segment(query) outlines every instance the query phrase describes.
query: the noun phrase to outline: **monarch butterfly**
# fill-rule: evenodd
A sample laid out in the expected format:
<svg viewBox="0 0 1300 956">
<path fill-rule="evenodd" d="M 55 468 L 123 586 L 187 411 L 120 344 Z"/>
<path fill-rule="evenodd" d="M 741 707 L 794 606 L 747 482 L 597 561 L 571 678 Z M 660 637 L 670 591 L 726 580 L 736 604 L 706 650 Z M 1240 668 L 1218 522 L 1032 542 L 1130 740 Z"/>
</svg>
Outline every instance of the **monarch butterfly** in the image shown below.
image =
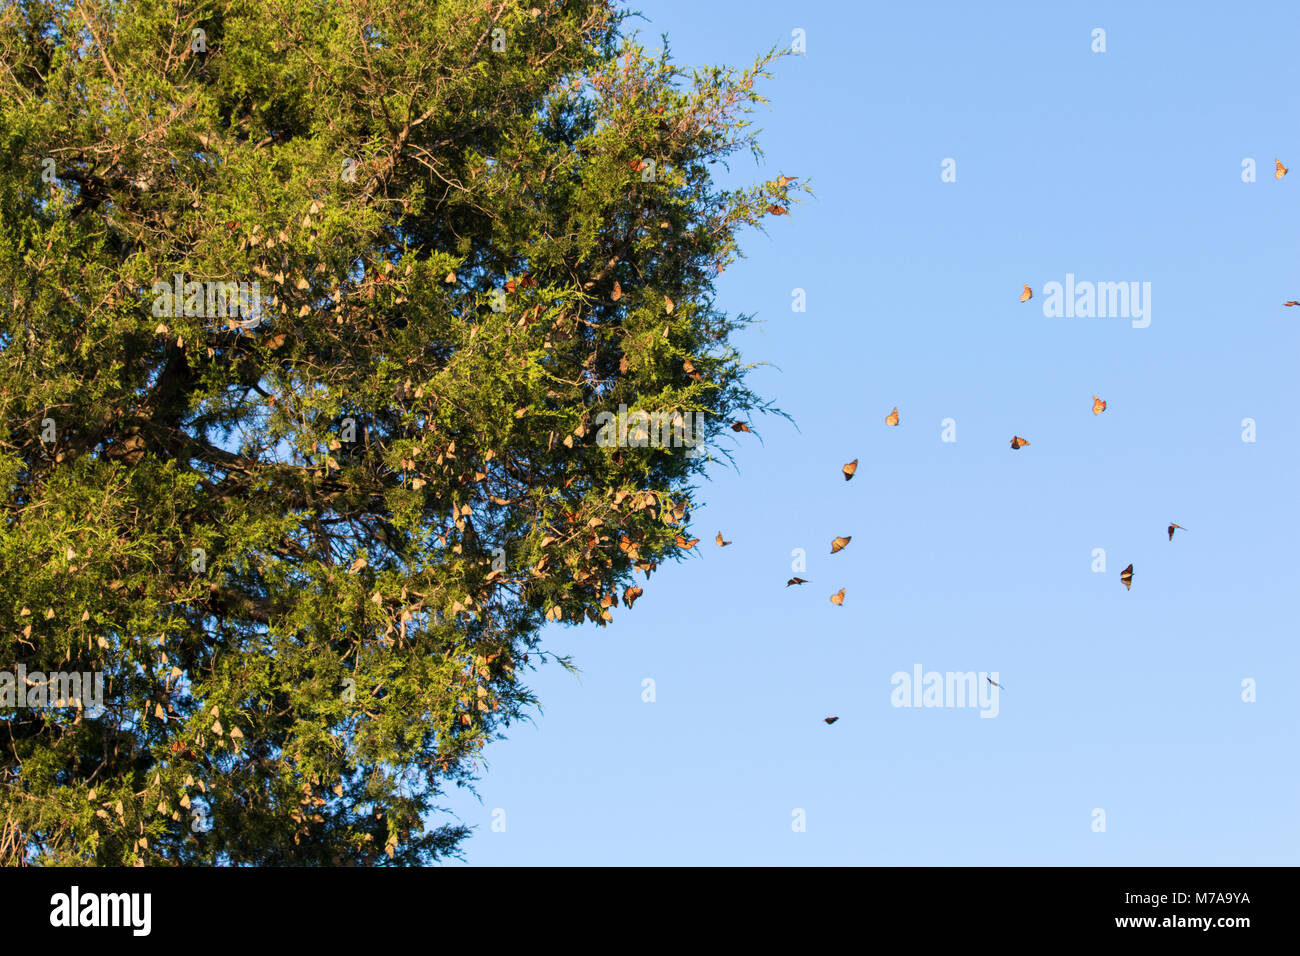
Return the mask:
<svg viewBox="0 0 1300 956">
<path fill-rule="evenodd" d="M 787 587 L 794 585 L 800 585 L 807 582 L 807 580 L 796 576 L 791 578 L 787 583 Z"/>
<path fill-rule="evenodd" d="M 724 540 L 722 535 L 719 530 L 716 537 L 716 544 L 721 547 L 728 546 L 734 542 Z"/>
<path fill-rule="evenodd" d="M 842 550 L 851 540 L 851 536 L 841 536 L 833 539 L 832 544 L 831 553 L 834 554 Z"/>
<path fill-rule="evenodd" d="M 1013 450 L 1017 450 L 1022 447 L 1030 444 L 1028 441 L 1017 436 L 1013 436 L 1011 443 L 1011 447 Z"/>
<path fill-rule="evenodd" d="M 1275 160 L 1276 166 L 1275 179 L 1280 179 L 1289 172 L 1288 168 L 1283 165 L 1280 160 Z"/>
<path fill-rule="evenodd" d="M 736 432 L 750 432 L 750 429 L 746 423 L 737 421 L 731 425 L 732 430 Z"/>
<path fill-rule="evenodd" d="M 193 751 L 179 741 L 173 741 L 170 746 L 170 751 L 179 755 L 185 759 L 192 760 L 197 759 Z"/>
<path fill-rule="evenodd" d="M 892 426 L 897 426 L 899 423 L 898 407 L 894 407 L 890 414 L 886 417 L 886 424 Z"/>
<path fill-rule="evenodd" d="M 1129 564 L 1121 573 L 1121 580 L 1127 590 L 1131 590 L 1131 586 L 1133 575 L 1133 565 Z"/>
<path fill-rule="evenodd" d="M 831 716 L 833 717 L 824 718 L 824 722 L 829 725 L 835 723 L 839 718 L 836 716 Z"/>
<path fill-rule="evenodd" d="M 991 686 L 998 687 L 1000 690 L 1005 689 L 999 683 L 995 681 L 990 677 L 986 677 L 986 679 Z"/>
<path fill-rule="evenodd" d="M 1168 536 L 1171 541 L 1174 536 L 1175 529 L 1182 530 L 1188 530 L 1181 526 L 1174 523 L 1171 523 L 1168 527 Z"/>
<path fill-rule="evenodd" d="M 782 175 L 778 177 L 777 184 L 778 188 L 784 188 L 789 184 L 797 180 L 799 177 L 790 177 Z"/>
<path fill-rule="evenodd" d="M 845 595 L 845 589 L 841 588 L 837 593 L 831 596 L 830 602 L 840 607 L 843 603 Z"/>
<path fill-rule="evenodd" d="M 623 601 L 627 608 L 631 609 L 634 603 L 643 593 L 643 589 L 639 587 L 630 587 L 624 592 Z"/>
<path fill-rule="evenodd" d="M 698 543 L 699 539 L 695 538 L 688 541 L 681 535 L 676 535 L 675 542 L 678 547 L 683 549 L 688 550 L 694 547 L 694 545 Z"/>
<path fill-rule="evenodd" d="M 1288 301 L 1283 304 L 1288 307 L 1295 306 L 1300 306 L 1300 301 Z"/>
<path fill-rule="evenodd" d="M 619 301 L 622 296 L 621 286 L 619 282 L 615 281 L 611 295 L 611 300 L 615 302 Z"/>
<path fill-rule="evenodd" d="M 845 480 L 848 481 L 852 479 L 856 471 L 858 463 L 858 459 L 854 459 L 853 461 L 843 466 L 842 470 Z"/>
<path fill-rule="evenodd" d="M 1107 403 L 1099 398 L 1100 397 L 1093 395 L 1093 405 L 1092 410 L 1094 415 L 1098 415 L 1107 409 Z"/>
<path fill-rule="evenodd" d="M 1032 291 L 1028 284 L 1024 285 L 1022 294 L 1020 298 L 1020 302 L 1028 301 L 1032 296 Z"/>
</svg>

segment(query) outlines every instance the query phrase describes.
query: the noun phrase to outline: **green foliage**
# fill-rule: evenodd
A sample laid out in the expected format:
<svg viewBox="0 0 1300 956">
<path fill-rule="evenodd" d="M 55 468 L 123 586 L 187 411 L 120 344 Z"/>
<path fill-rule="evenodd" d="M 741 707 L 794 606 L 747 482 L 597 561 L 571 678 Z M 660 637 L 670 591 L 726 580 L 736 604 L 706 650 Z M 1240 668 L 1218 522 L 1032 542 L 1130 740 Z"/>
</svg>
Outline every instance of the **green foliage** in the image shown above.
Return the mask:
<svg viewBox="0 0 1300 956">
<path fill-rule="evenodd" d="M 685 72 L 624 38 L 622 14 L 597 1 L 416 0 L 398 4 L 250 0 L 188 3 L 33 0 L 5 5 L 0 16 L 0 486 L 0 669 L 104 671 L 103 711 L 49 707 L 0 712 L 0 863 L 411 864 L 455 852 L 467 829 L 437 822 L 438 793 L 474 779 L 485 743 L 535 707 L 522 675 L 548 657 L 538 640 L 545 620 L 607 622 L 636 575 L 675 555 L 704 462 L 681 447 L 607 447 L 597 442 L 601 414 L 626 408 L 703 413 L 705 447 L 732 440 L 731 420 L 765 406 L 743 384 L 745 367 L 727 342 L 743 323 L 714 309 L 711 280 L 737 254 L 736 233 L 787 201 L 787 180 L 731 191 L 714 184 L 711 166 L 756 143 L 745 119 L 772 53 L 746 71 Z M 234 313 L 183 283 L 248 283 L 258 296 Z"/>
</svg>

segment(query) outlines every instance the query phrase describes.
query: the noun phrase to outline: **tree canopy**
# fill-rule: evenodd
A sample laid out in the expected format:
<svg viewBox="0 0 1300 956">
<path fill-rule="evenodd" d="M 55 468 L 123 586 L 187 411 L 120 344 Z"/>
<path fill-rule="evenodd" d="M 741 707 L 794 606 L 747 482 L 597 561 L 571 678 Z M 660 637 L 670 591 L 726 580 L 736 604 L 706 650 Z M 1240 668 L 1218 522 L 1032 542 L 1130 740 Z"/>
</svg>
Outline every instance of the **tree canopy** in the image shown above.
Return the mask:
<svg viewBox="0 0 1300 956">
<path fill-rule="evenodd" d="M 687 71 L 635 42 L 623 13 L 598 0 L 409 0 L 405 2 L 19 0 L 0 11 L 0 438 L 0 668 L 104 674 L 102 700 L 0 709 L 0 862 L 57 864 L 417 864 L 454 852 L 468 830 L 438 819 L 439 792 L 474 778 L 484 744 L 536 706 L 523 676 L 549 657 L 539 638 L 546 621 L 606 623 L 636 600 L 659 561 L 682 555 L 699 479 L 764 402 L 744 385 L 747 367 L 730 342 L 747 320 L 715 307 L 713 280 L 738 253 L 737 233 L 787 209 L 792 179 L 725 188 L 715 178 L 732 154 L 758 151 L 750 114 L 775 51 L 746 68 Z"/>
</svg>

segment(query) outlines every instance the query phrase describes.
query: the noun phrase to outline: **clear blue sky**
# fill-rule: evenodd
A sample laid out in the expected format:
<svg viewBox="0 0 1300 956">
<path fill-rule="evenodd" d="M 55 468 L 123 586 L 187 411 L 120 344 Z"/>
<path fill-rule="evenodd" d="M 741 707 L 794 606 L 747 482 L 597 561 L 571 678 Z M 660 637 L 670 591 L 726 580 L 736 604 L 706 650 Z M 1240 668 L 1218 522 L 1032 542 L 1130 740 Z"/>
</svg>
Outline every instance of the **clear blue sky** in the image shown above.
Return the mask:
<svg viewBox="0 0 1300 956">
<path fill-rule="evenodd" d="M 531 676 L 545 712 L 490 747 L 479 800 L 453 793 L 444 803 L 478 831 L 465 846 L 468 864 L 1300 865 L 1296 590 L 1300 311 L 1281 304 L 1300 297 L 1300 5 L 1282 0 L 1244 5 L 1143 3 L 709 3 L 645 2 L 641 39 L 652 47 L 666 31 L 679 63 L 739 65 L 804 28 L 808 53 L 780 61 L 760 114 L 766 165 L 739 157 L 735 178 L 809 177 L 817 197 L 744 239 L 748 257 L 720 278 L 719 307 L 760 318 L 740 341 L 750 360 L 771 362 L 750 380 L 796 420 L 758 419 L 763 441 L 740 434 L 735 469 L 715 467 L 696 514 L 697 556 L 655 574 L 634 611 L 617 610 L 613 627 L 547 627 L 549 647 L 575 656 L 580 680 L 553 666 Z M 1138 330 L 1122 318 L 1045 318 L 1040 288 L 1070 273 L 1080 280 L 1151 282 L 1151 326 Z M 892 673 L 996 670 L 1007 689 L 992 720 L 972 709 L 891 707 Z M 795 547 L 808 551 L 807 586 L 785 589 Z M 807 290 L 807 313 L 791 312 L 793 288 Z M 941 443 L 942 419 L 956 419 L 957 442 Z M 957 182 L 940 182 L 943 159 L 956 159 Z M 1257 160 L 1258 182 L 1241 182 L 1245 157 Z M 656 680 L 657 702 L 642 703 L 642 679 Z M 1106 549 L 1106 573 L 1092 573 L 1093 548 Z M 1106 53 L 1090 51 L 1095 27 L 1106 29 Z M 844 553 L 828 555 L 834 535 L 854 536 Z M 838 470 L 856 456 L 860 471 L 847 485 Z M 1242 419 L 1256 420 L 1257 441 L 1242 442 Z M 1241 701 L 1245 678 L 1257 681 L 1257 702 Z M 1106 832 L 1092 832 L 1093 808 L 1106 810 Z M 793 809 L 806 810 L 806 832 L 792 832 Z M 1131 593 L 1118 580 L 1127 563 L 1136 565 Z M 493 809 L 505 809 L 506 832 L 492 832 Z M 1276 182 L 1275 156 L 1297 170 Z M 1110 403 L 1104 415 L 1090 413 L 1094 393 Z M 1188 527 L 1169 542 L 1169 521 Z M 902 425 L 883 423 L 896 404 Z M 1011 452 L 1013 433 L 1032 444 Z"/>
</svg>

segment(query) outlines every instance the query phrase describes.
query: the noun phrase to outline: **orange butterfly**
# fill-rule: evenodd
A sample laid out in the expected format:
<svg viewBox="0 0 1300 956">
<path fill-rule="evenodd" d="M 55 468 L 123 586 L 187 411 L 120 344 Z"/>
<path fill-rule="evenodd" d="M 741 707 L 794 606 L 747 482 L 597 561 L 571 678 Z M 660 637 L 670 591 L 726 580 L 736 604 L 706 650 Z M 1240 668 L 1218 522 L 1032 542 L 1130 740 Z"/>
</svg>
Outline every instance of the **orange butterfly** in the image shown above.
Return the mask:
<svg viewBox="0 0 1300 956">
<path fill-rule="evenodd" d="M 829 725 L 835 723 L 839 718 L 836 716 L 831 716 L 833 717 L 824 718 L 824 722 Z"/>
<path fill-rule="evenodd" d="M 627 608 L 631 609 L 634 603 L 643 593 L 643 589 L 639 587 L 630 587 L 624 592 L 623 601 Z"/>
<path fill-rule="evenodd" d="M 832 543 L 831 553 L 834 554 L 846 547 L 851 540 L 851 536 L 835 537 Z"/>
<path fill-rule="evenodd" d="M 719 530 L 716 537 L 716 544 L 721 547 L 728 546 L 734 542 L 724 540 L 722 535 Z"/>
<path fill-rule="evenodd" d="M 794 585 L 800 585 L 807 582 L 807 580 L 796 576 L 791 578 L 787 583 L 787 587 Z"/>
<path fill-rule="evenodd" d="M 1283 165 L 1280 160 L 1275 160 L 1276 166 L 1275 179 L 1280 179 L 1289 172 L 1288 168 Z"/>
<path fill-rule="evenodd" d="M 858 463 L 858 459 L 854 459 L 853 461 L 843 466 L 842 471 L 846 481 L 851 480 L 856 471 Z"/>
<path fill-rule="evenodd" d="M 1168 536 L 1171 541 L 1174 536 L 1175 530 L 1187 530 L 1182 526 L 1172 523 L 1168 527 Z"/>
<path fill-rule="evenodd" d="M 845 589 L 841 588 L 837 593 L 831 596 L 830 602 L 838 606 L 842 606 L 845 595 Z"/>
<path fill-rule="evenodd" d="M 1028 301 L 1032 296 L 1032 290 L 1028 285 L 1024 285 L 1022 294 L 1020 298 L 1020 302 Z"/>
<path fill-rule="evenodd" d="M 1284 306 L 1300 306 L 1300 301 L 1288 301 L 1284 303 Z"/>
<path fill-rule="evenodd" d="M 1107 409 L 1107 403 L 1099 398 L 1100 397 L 1093 395 L 1093 408 L 1092 408 L 1094 415 L 1098 415 Z"/>
<path fill-rule="evenodd" d="M 1031 444 L 1027 441 L 1017 436 L 1013 436 L 1011 443 L 1011 447 L 1013 450 L 1017 450 L 1022 447 Z"/>
<path fill-rule="evenodd" d="M 767 208 L 767 212 L 772 215 L 776 215 L 776 216 L 788 214 L 788 210 L 782 206 L 776 205 L 769 205 Z"/>
<path fill-rule="evenodd" d="M 681 534 L 675 537 L 675 542 L 678 547 L 683 549 L 688 550 L 694 547 L 694 545 L 698 543 L 699 539 L 695 538 L 688 541 Z"/>
<path fill-rule="evenodd" d="M 611 300 L 615 302 L 619 301 L 622 296 L 621 286 L 619 282 L 615 281 L 611 295 Z"/>
<path fill-rule="evenodd" d="M 1131 586 L 1133 575 L 1133 565 L 1129 564 L 1121 574 L 1121 580 L 1127 590 L 1131 590 Z"/>
<path fill-rule="evenodd" d="M 778 177 L 777 184 L 778 188 L 784 188 L 789 184 L 797 180 L 799 177 L 790 177 L 782 175 Z"/>
<path fill-rule="evenodd" d="M 746 423 L 740 421 L 733 423 L 731 427 L 734 432 L 750 432 L 750 429 Z"/>
<path fill-rule="evenodd" d="M 900 418 L 899 420 L 898 408 L 896 406 L 886 418 L 886 424 L 892 426 L 898 426 Z"/>
</svg>

